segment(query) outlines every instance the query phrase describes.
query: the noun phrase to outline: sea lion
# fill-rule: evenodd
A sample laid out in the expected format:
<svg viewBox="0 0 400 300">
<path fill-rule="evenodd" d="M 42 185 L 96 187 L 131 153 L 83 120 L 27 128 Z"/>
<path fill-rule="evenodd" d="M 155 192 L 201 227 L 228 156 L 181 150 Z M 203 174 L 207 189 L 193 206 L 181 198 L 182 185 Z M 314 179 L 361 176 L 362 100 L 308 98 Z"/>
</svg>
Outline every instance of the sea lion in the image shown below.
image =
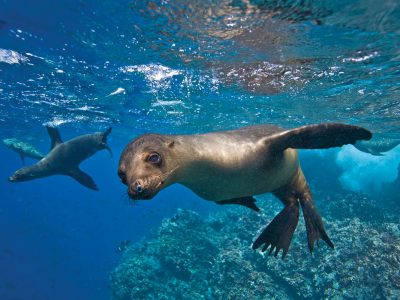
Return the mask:
<svg viewBox="0 0 400 300">
<path fill-rule="evenodd" d="M 393 149 L 399 145 L 400 143 L 400 139 L 391 139 L 387 138 L 375 139 L 368 141 L 357 141 L 354 145 L 354 147 L 360 151 L 376 156 L 382 156 L 386 155 L 384 153 L 389 151 Z"/>
<path fill-rule="evenodd" d="M 29 157 L 31 158 L 41 160 L 44 156 L 44 155 L 38 151 L 35 147 L 25 142 L 23 142 L 15 138 L 6 138 L 8 139 L 3 139 L 3 142 L 7 147 L 16 152 L 20 155 L 21 160 L 24 165 L 25 161 L 25 157 Z"/>
<path fill-rule="evenodd" d="M 53 175 L 65 175 L 70 176 L 86 187 L 94 190 L 98 190 L 96 184 L 90 176 L 79 169 L 79 164 L 84 160 L 95 154 L 99 150 L 107 149 L 111 154 L 111 150 L 107 144 L 107 137 L 111 131 L 111 126 L 104 132 L 98 132 L 91 134 L 81 135 L 66 142 L 62 142 L 59 132 L 56 128 L 46 127 L 51 140 L 51 150 L 46 156 L 34 165 L 22 168 L 16 171 L 9 179 L 12 182 L 26 181 Z"/>
<path fill-rule="evenodd" d="M 300 166 L 296 149 L 320 149 L 341 146 L 345 144 L 353 144 L 358 140 L 369 140 L 372 136 L 370 131 L 356 126 L 332 123 L 311 125 L 286 130 L 275 126 L 263 125 L 240 128 L 236 130 L 189 135 L 173 135 L 147 134 L 137 137 L 126 146 L 120 158 L 118 174 L 122 182 L 128 186 L 128 195 L 135 200 L 152 198 L 162 189 L 174 183 L 179 183 L 189 188 L 202 198 L 221 204 L 240 204 L 258 211 L 253 195 L 271 192 L 282 201 L 285 207 L 272 221 L 255 241 L 252 247 L 256 249 L 263 245 L 262 252 L 271 245 L 269 255 L 275 250 L 275 257 L 282 248 L 283 250 L 282 258 L 286 256 L 299 216 L 299 205 L 301 205 L 306 225 L 309 249 L 312 253 L 315 240 L 322 239 L 333 249 L 333 244 L 325 231 L 322 220 L 313 202 L 311 193 Z"/>
</svg>

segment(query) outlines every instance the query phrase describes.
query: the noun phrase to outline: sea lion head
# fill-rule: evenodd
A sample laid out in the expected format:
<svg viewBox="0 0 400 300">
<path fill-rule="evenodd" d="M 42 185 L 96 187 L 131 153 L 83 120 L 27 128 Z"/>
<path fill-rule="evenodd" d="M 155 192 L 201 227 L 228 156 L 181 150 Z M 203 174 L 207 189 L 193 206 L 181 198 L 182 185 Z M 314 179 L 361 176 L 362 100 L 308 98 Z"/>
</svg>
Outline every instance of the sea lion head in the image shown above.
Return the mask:
<svg viewBox="0 0 400 300">
<path fill-rule="evenodd" d="M 16 171 L 13 175 L 9 177 L 9 181 L 12 182 L 17 182 L 31 180 L 33 176 L 32 172 L 31 171 L 27 166 Z"/>
<path fill-rule="evenodd" d="M 147 134 L 139 137 L 130 142 L 125 148 L 120 159 L 118 171 L 118 175 L 123 183 L 128 186 L 128 193 L 129 197 L 135 200 L 146 199 L 151 199 L 163 188 L 172 183 L 172 175 L 174 171 L 173 155 L 174 141 L 171 137 L 163 135 L 153 134 Z"/>
</svg>

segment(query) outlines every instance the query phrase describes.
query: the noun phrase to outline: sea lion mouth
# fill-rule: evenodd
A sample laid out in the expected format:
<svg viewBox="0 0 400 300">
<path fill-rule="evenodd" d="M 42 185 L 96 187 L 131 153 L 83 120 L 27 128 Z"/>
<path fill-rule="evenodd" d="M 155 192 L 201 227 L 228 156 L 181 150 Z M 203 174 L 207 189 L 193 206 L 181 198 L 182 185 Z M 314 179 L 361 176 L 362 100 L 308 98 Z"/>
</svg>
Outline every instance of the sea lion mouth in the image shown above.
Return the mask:
<svg viewBox="0 0 400 300">
<path fill-rule="evenodd" d="M 161 174 L 154 175 L 144 178 L 137 179 L 130 183 L 124 183 L 128 185 L 128 195 L 131 199 L 136 200 L 149 200 L 153 198 L 157 193 L 167 185 L 171 184 L 171 181 L 167 179 L 177 170 L 177 166 L 175 168 L 165 173 Z M 120 176 L 121 178 L 125 178 L 126 181 L 126 176 L 121 173 Z"/>
<path fill-rule="evenodd" d="M 7 179 L 11 182 L 13 182 L 17 181 L 17 177 L 14 175 L 11 176 Z"/>
<path fill-rule="evenodd" d="M 159 176 L 155 176 L 155 177 L 143 179 L 138 179 L 132 183 L 131 182 L 128 186 L 128 195 L 131 199 L 136 200 L 149 200 L 153 198 L 159 191 L 160 190 L 163 183 Z"/>
</svg>

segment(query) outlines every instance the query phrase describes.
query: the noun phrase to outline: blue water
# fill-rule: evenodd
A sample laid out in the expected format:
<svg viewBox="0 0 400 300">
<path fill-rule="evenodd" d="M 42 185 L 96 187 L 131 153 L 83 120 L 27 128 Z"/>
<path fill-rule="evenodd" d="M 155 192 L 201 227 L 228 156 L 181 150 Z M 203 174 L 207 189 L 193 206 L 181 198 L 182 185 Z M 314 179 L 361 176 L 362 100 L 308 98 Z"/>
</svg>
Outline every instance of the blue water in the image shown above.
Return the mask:
<svg viewBox="0 0 400 300">
<path fill-rule="evenodd" d="M 113 126 L 109 141 L 115 155 L 111 159 L 106 151 L 98 153 L 82 164 L 82 169 L 91 174 L 99 187 L 99 192 L 90 191 L 69 178 L 58 176 L 11 185 L 6 179 L 22 165 L 18 155 L 2 145 L 0 149 L 1 164 L 0 177 L 0 299 L 110 299 L 109 275 L 122 255 L 116 249 L 124 239 L 134 243 L 158 226 L 163 218 L 171 216 L 178 207 L 192 209 L 204 215 L 216 208 L 179 185 L 163 190 L 154 200 L 133 205 L 127 198 L 125 189 L 116 175 L 119 155 L 126 143 L 139 134 L 147 132 L 176 133 L 194 133 L 235 128 L 246 125 L 268 123 L 290 128 L 306 124 L 334 121 L 364 126 L 378 135 L 393 139 L 400 139 L 400 2 L 392 0 L 322 1 L 274 1 L 66 1 L 22 1 L 0 0 L 0 139 L 15 137 L 33 144 L 44 153 L 48 151 L 50 143 L 43 125 L 58 126 L 64 140 Z M 378 194 L 382 182 L 392 182 L 396 177 L 400 154 L 398 147 L 380 159 L 358 152 L 350 146 L 326 156 L 327 165 L 336 166 L 345 189 Z M 319 169 L 313 166 L 312 154 L 303 153 L 306 176 L 315 181 L 322 181 Z M 27 164 L 35 163 L 27 158 Z"/>
</svg>

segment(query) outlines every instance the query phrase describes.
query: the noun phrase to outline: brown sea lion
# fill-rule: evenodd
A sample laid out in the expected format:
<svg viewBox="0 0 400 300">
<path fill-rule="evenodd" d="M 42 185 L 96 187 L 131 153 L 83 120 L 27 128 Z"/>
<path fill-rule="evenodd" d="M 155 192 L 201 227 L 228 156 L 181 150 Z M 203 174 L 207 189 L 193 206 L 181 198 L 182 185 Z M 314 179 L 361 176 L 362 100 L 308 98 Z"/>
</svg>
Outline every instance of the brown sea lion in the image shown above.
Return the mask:
<svg viewBox="0 0 400 300">
<path fill-rule="evenodd" d="M 253 244 L 253 250 L 263 245 L 262 252 L 271 245 L 269 255 L 275 250 L 275 257 L 282 248 L 283 250 L 282 258 L 286 256 L 299 216 L 299 205 L 301 205 L 306 225 L 309 249 L 312 253 L 315 240 L 322 239 L 333 249 L 333 244 L 324 229 L 323 222 L 313 202 L 310 190 L 299 164 L 297 149 L 317 149 L 337 147 L 347 144 L 353 144 L 358 140 L 369 140 L 372 136 L 371 132 L 363 128 L 350 125 L 330 123 L 305 126 L 289 130 L 285 130 L 275 126 L 263 125 L 240 128 L 236 130 L 189 135 L 171 135 L 149 134 L 140 136 L 129 143 L 125 148 L 120 158 L 118 174 L 124 184 L 128 185 L 128 195 L 133 199 L 151 199 L 162 189 L 174 183 L 179 183 L 189 188 L 201 197 L 219 204 L 239 204 L 258 211 L 253 195 L 271 192 L 282 201 L 285 207 L 264 230 Z"/>
<path fill-rule="evenodd" d="M 66 142 L 62 141 L 59 131 L 56 128 L 46 127 L 51 140 L 51 149 L 49 153 L 37 163 L 33 165 L 19 169 L 13 175 L 9 177 L 9 181 L 14 182 L 26 181 L 53 175 L 65 175 L 70 176 L 89 189 L 98 190 L 97 185 L 89 175 L 85 173 L 79 168 L 79 164 L 84 160 L 95 154 L 99 150 L 107 149 L 111 154 L 111 150 L 107 144 L 107 138 L 111 131 L 111 126 L 104 132 L 98 132 L 91 134 L 82 135 L 74 138 Z"/>
<path fill-rule="evenodd" d="M 374 139 L 369 141 L 359 141 L 354 144 L 354 147 L 359 150 L 363 152 L 368 153 L 375 156 L 382 156 L 386 155 L 384 153 L 389 151 L 393 149 L 399 145 L 400 143 L 400 139 L 396 139 L 384 138 L 376 139 L 376 136 L 374 136 Z"/>
</svg>

